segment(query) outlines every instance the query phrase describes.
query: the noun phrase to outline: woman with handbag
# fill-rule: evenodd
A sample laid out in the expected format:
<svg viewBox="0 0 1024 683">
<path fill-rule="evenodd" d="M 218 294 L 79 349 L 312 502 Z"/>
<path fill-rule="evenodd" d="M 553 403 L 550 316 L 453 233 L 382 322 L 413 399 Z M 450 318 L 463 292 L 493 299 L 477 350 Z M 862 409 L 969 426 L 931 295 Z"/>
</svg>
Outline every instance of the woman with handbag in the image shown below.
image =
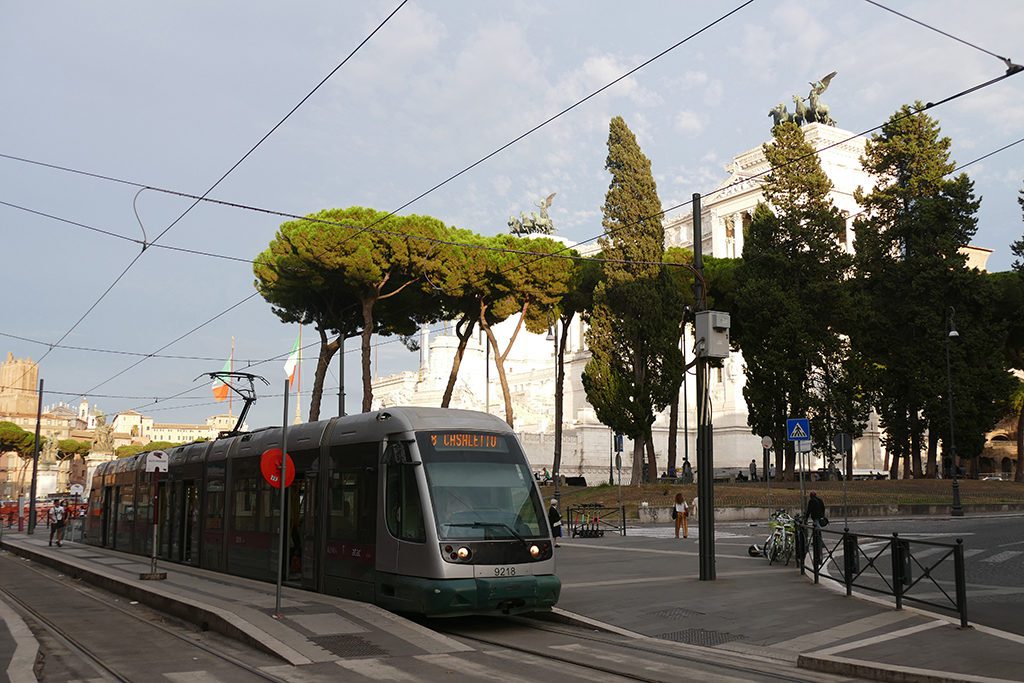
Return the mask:
<svg viewBox="0 0 1024 683">
<path fill-rule="evenodd" d="M 687 538 L 688 534 L 688 516 L 689 508 L 682 493 L 677 493 L 675 497 L 675 501 L 672 513 L 675 524 L 675 538 L 679 538 L 680 526 L 683 530 L 683 539 Z"/>
</svg>

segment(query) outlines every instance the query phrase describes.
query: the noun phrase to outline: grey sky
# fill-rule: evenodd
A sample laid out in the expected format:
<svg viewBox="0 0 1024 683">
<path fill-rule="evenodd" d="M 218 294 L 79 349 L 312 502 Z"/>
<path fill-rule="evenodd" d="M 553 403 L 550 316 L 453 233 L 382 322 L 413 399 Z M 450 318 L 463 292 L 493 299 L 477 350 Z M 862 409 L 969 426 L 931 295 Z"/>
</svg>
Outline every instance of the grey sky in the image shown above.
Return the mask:
<svg viewBox="0 0 1024 683">
<path fill-rule="evenodd" d="M 391 210 L 742 3 L 735 2 L 426 2 L 413 0 L 280 129 L 213 193 L 214 197 L 295 213 L 356 204 Z M 0 152 L 198 194 L 204 191 L 399 4 L 392 2 L 9 3 L 0 30 Z M 507 217 L 557 191 L 551 213 L 559 233 L 575 241 L 597 236 L 608 177 L 603 168 L 608 119 L 623 114 L 651 160 L 665 208 L 715 188 L 731 156 L 765 142 L 769 135 L 768 110 L 834 69 L 839 72 L 824 97 L 840 127 L 857 132 L 879 125 L 904 102 L 938 100 L 1004 73 L 999 60 L 860 1 L 757 1 L 616 86 L 408 208 L 487 235 L 506 230 Z M 52 342 L 65 332 L 138 252 L 138 246 L 0 205 L 4 252 L 2 282 L 8 309 L 0 332 Z M 250 266 L 152 248 L 63 344 L 150 353 L 253 292 Z M 0 159 L 0 199 L 136 238 L 142 236 L 131 206 L 135 188 Z M 1024 136 L 1023 74 L 933 110 L 962 164 Z M 1024 4 L 1010 0 L 893 2 L 889 6 L 1021 63 Z M 1024 179 L 1024 143 L 969 168 L 982 204 L 977 244 L 994 250 L 989 269 L 1009 268 L 1009 244 L 1023 233 L 1017 194 Z M 238 359 L 260 359 L 289 352 L 298 329 L 280 323 L 259 296 L 163 352 L 225 358 L 234 335 Z M 281 220 L 258 213 L 202 204 L 165 235 L 160 243 L 252 258 L 268 244 Z M 199 373 L 220 369 L 222 362 L 151 359 L 94 391 L 98 394 L 165 397 L 188 389 Z M 72 393 L 87 391 L 134 362 L 132 357 L 57 349 L 42 364 L 48 389 Z M 188 201 L 144 191 L 137 204 L 150 240 L 187 206 Z M 211 401 L 208 385 L 197 382 L 192 398 L 142 408 L 159 421 L 200 421 L 218 407 L 164 408 Z M 412 367 L 417 358 L 396 343 L 379 348 L 382 372 Z M 279 399 L 257 403 L 249 423 L 259 425 L 280 421 Z M 1 337 L 0 350 L 38 359 L 47 347 Z M 348 355 L 349 410 L 358 408 L 357 353 Z M 149 403 L 145 400 L 97 398 L 108 413 Z M 279 392 L 283 360 L 259 367 Z M 78 397 L 48 394 L 47 402 Z"/>
</svg>

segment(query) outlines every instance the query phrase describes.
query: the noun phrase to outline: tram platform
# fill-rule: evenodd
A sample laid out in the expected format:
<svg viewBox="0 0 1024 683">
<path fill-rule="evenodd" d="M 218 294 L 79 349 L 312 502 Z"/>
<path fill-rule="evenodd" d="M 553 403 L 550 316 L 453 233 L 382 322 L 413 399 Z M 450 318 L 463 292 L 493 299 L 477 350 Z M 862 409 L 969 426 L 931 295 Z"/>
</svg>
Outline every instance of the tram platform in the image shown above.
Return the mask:
<svg viewBox="0 0 1024 683">
<path fill-rule="evenodd" d="M 166 580 L 140 580 L 139 574 L 151 570 L 148 558 L 66 541 L 61 548 L 48 546 L 46 535 L 3 534 L 0 548 L 86 581 L 124 597 L 243 642 L 295 666 L 370 656 L 439 655 L 469 651 L 470 647 L 371 604 L 359 602 L 285 586 L 282 590 L 281 619 L 275 619 L 276 585 L 162 561 L 158 568 L 167 574 Z"/>
<path fill-rule="evenodd" d="M 673 529 L 665 525 L 630 528 L 627 537 L 609 535 L 596 539 L 562 538 L 556 566 L 563 586 L 555 617 L 575 623 L 633 635 L 719 650 L 723 659 L 736 654 L 836 675 L 887 681 L 1024 681 L 1024 636 L 975 624 L 969 629 L 959 629 L 959 620 L 906 607 L 902 611 L 869 596 L 846 597 L 844 589 L 814 584 L 793 566 L 769 566 L 766 560 L 747 555 L 749 544 L 762 542 L 765 530 L 738 524 L 720 526 L 716 538 L 716 581 L 699 581 L 698 539 L 693 526 L 688 539 L 674 539 Z"/>
</svg>

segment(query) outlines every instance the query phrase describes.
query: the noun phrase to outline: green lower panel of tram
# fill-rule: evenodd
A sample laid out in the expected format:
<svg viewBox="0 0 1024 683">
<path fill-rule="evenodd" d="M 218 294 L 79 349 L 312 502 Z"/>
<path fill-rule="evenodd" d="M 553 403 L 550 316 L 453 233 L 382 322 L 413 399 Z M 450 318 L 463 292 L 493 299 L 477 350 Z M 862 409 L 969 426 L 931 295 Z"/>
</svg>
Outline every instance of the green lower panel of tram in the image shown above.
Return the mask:
<svg viewBox="0 0 1024 683">
<path fill-rule="evenodd" d="M 546 611 L 557 603 L 560 593 L 561 583 L 557 576 L 549 575 L 491 578 L 433 579 L 378 573 L 376 592 L 377 604 L 397 612 L 411 612 L 432 616 L 454 616 L 474 614 L 514 614 L 535 611 Z"/>
</svg>

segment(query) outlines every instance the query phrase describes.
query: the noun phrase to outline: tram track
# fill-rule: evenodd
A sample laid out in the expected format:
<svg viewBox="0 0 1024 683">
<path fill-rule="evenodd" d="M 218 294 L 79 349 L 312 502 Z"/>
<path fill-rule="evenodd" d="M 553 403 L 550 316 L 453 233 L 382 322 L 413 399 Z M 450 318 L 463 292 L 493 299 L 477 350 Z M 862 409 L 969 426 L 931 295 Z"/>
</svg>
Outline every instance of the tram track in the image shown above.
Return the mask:
<svg viewBox="0 0 1024 683">
<path fill-rule="evenodd" d="M 750 680 L 805 683 L 809 681 L 838 680 L 816 672 L 789 673 L 773 670 L 772 665 L 777 667 L 785 663 L 765 661 L 766 666 L 759 666 L 755 663 L 745 664 L 722 662 L 722 656 L 745 656 L 738 653 L 721 651 L 702 656 L 697 653 L 687 653 L 672 648 L 673 643 L 666 641 L 666 646 L 646 645 L 641 641 L 631 642 L 585 631 L 580 628 L 561 626 L 528 618 L 519 617 L 509 619 L 524 628 L 565 636 L 575 641 L 585 640 L 611 648 L 661 657 L 680 662 L 689 662 L 714 669 L 722 673 L 731 672 Z M 616 676 L 646 683 L 664 683 L 669 680 L 680 680 L 678 671 L 666 678 L 637 673 L 578 659 L 549 648 L 541 654 L 545 658 L 568 664 L 587 670 Z M 511 644 L 506 640 L 488 638 L 481 635 L 455 629 L 436 629 L 447 635 L 490 646 L 498 647 L 525 654 L 541 655 L 537 649 Z M 795 661 L 789 666 L 796 667 Z"/>
<path fill-rule="evenodd" d="M 67 581 L 62 581 L 49 570 L 44 570 L 23 562 L 16 562 L 17 567 L 99 604 L 103 609 L 112 610 L 199 650 L 229 665 L 272 683 L 289 683 L 285 680 L 251 665 L 229 654 L 187 636 L 169 627 L 116 604 L 97 595 L 91 590 L 85 589 Z M 86 661 L 100 673 L 120 682 L 131 683 L 139 680 L 113 666 L 91 647 L 58 623 L 41 609 L 36 608 L 23 598 L 17 595 L 4 584 L 0 582 L 0 592 L 7 601 L 64 646 L 71 652 Z M 10 556 L 0 557 L 0 562 L 13 560 Z"/>
</svg>

